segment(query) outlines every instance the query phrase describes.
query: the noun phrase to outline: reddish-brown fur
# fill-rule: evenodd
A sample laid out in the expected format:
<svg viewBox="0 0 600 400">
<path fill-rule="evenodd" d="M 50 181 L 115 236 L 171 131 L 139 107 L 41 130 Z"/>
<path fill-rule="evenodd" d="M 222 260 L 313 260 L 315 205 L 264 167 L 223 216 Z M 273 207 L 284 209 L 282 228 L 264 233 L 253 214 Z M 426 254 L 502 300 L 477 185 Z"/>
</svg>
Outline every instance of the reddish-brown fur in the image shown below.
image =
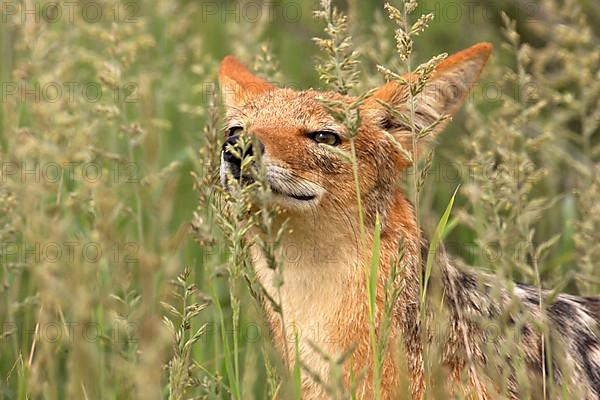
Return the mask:
<svg viewBox="0 0 600 400">
<path fill-rule="evenodd" d="M 342 234 L 340 240 L 347 242 L 355 255 L 351 263 L 357 264 L 340 291 L 342 309 L 326 310 L 328 299 L 321 299 L 326 318 L 320 322 L 326 326 L 328 343 L 316 343 L 333 353 L 341 353 L 354 344 L 351 362 L 347 363 L 348 376 L 351 365 L 355 366 L 354 374 L 358 375 L 362 368 L 373 364 L 370 345 L 366 285 L 363 270 L 369 263 L 368 255 L 362 255 L 359 241 L 355 191 L 351 165 L 342 161 L 332 162 L 333 176 L 324 173 L 311 161 L 320 154 L 306 153 L 306 132 L 321 129 L 321 124 L 336 127 L 336 131 L 343 132 L 347 129 L 332 118 L 315 98 L 319 93 L 311 91 L 300 93 L 284 89 L 277 89 L 259 78 L 252 76 L 233 56 L 223 59 L 220 74 L 224 96 L 230 107 L 230 115 L 245 121 L 244 128 L 255 136 L 264 144 L 270 160 L 294 171 L 304 179 L 317 181 L 332 194 L 322 199 L 318 209 L 332 210 L 328 216 L 325 211 L 314 215 L 288 210 L 285 215 L 295 236 L 315 236 L 317 242 L 329 243 L 330 238 L 339 236 L 331 230 L 347 231 L 347 235 Z M 389 260 L 396 254 L 400 240 L 404 239 L 405 257 L 413 268 L 406 268 L 400 279 L 406 282 L 404 293 L 395 313 L 399 324 L 394 324 L 390 341 L 396 341 L 401 336 L 402 322 L 418 318 L 419 261 L 421 246 L 418 242 L 413 207 L 398 190 L 394 193 L 392 188 L 397 181 L 400 169 L 407 165 L 405 160 L 382 135 L 379 123 L 385 116 L 375 98 L 393 103 L 405 98 L 405 90 L 394 82 L 390 82 L 377 91 L 364 107 L 363 115 L 367 115 L 356 139 L 357 157 L 361 174 L 361 191 L 364 197 L 367 231 L 371 233 L 377 211 L 383 220 L 381 259 L 377 296 L 378 310 L 383 308 L 383 285 L 390 272 Z M 410 352 L 408 368 L 412 376 L 413 393 L 417 396 L 423 391 L 422 360 L 419 338 L 406 334 L 405 346 Z M 481 58 L 477 76 L 489 55 L 491 48 L 488 44 L 481 44 L 460 53 L 440 64 L 437 75 L 456 67 L 465 59 Z M 384 398 L 393 398 L 401 375 L 389 351 L 384 364 L 382 384 Z M 281 349 L 286 347 L 282 340 L 279 315 L 267 309 L 268 316 Z M 304 394 L 306 398 L 320 397 L 323 393 L 310 378 L 304 377 Z M 369 375 L 360 391 L 366 399 L 372 395 L 369 378 L 372 371 L 368 368 Z M 310 267 L 285 266 L 286 270 L 295 269 L 317 280 Z M 385 187 L 386 195 L 372 190 L 377 185 Z M 306 305 L 300 301 L 291 307 L 300 308 Z M 330 97 L 344 99 L 337 94 L 326 93 Z M 337 212 L 341 207 L 348 211 L 342 215 Z M 367 238 L 367 250 L 371 245 L 371 239 Z M 270 288 L 265 276 L 265 287 Z M 457 102 L 463 101 L 465 92 Z M 294 314 L 284 308 L 284 313 Z M 444 111 L 453 112 L 455 107 Z M 260 266 L 258 276 L 262 278 Z"/>
<path fill-rule="evenodd" d="M 344 366 L 346 383 L 365 370 L 367 376 L 357 388 L 359 398 L 372 398 L 372 351 L 370 342 L 365 271 L 370 265 L 370 253 L 376 216 L 382 220 L 381 247 L 377 286 L 377 319 L 380 320 L 384 302 L 384 284 L 389 277 L 401 241 L 404 246 L 403 269 L 395 281 L 404 288 L 394 309 L 389 343 L 401 344 L 402 352 L 397 351 L 398 346 L 390 346 L 385 356 L 382 374 L 382 399 L 397 399 L 401 380 L 408 378 L 413 398 L 421 398 L 425 389 L 423 370 L 423 335 L 420 329 L 419 290 L 423 251 L 427 243 L 420 240 L 413 207 L 397 186 L 400 171 L 411 164 L 384 134 L 384 127 L 411 153 L 411 130 L 391 115 L 376 99 L 382 100 L 398 110 L 408 112 L 406 87 L 394 82 L 387 83 L 374 93 L 360 109 L 362 122 L 354 142 L 359 170 L 360 188 L 365 218 L 366 244 L 361 243 L 353 168 L 334 152 L 312 142 L 307 136 L 310 132 L 325 130 L 337 132 L 342 138 L 340 149 L 350 151 L 350 143 L 346 136 L 347 128 L 333 118 L 317 99 L 317 95 L 350 102 L 351 98 L 328 92 L 305 91 L 301 92 L 278 88 L 253 75 L 234 58 L 224 58 L 220 72 L 221 87 L 227 108 L 227 126 L 238 126 L 264 144 L 263 161 L 272 172 L 269 183 L 283 194 L 273 194 L 273 200 L 285 210 L 277 223 L 287 220 L 290 233 L 284 237 L 280 246 L 300 248 L 300 257 L 290 262 L 283 253 L 278 254 L 285 282 L 279 291 L 273 283 L 274 275 L 257 248 L 254 259 L 257 277 L 271 297 L 280 300 L 286 327 L 282 329 L 281 316 L 265 304 L 266 312 L 280 350 L 289 359 L 294 359 L 293 342 L 286 342 L 283 336 L 293 337 L 292 322 L 300 337 L 299 354 L 301 361 L 324 381 L 328 382 L 330 368 L 309 344 L 313 341 L 328 354 L 340 354 L 355 346 L 350 359 Z M 475 278 L 453 267 L 441 251 L 439 274 L 451 328 L 442 346 L 441 363 L 447 367 L 450 377 L 446 385 L 452 391 L 461 379 L 468 383 L 461 388 L 485 399 L 494 383 L 486 382 L 467 364 L 471 361 L 485 363 L 479 347 L 486 334 L 466 320 L 464 314 L 475 308 L 481 313 L 497 306 L 470 281 Z M 491 53 L 491 44 L 481 43 L 453 55 L 439 65 L 417 100 L 414 124 L 417 129 L 425 128 L 442 116 L 456 112 L 480 74 Z M 306 372 L 302 377 L 303 397 L 307 399 L 327 398 L 325 390 Z M 523 338 L 524 348 L 528 349 L 532 365 L 539 365 L 538 338 L 534 333 Z M 295 201 L 289 194 L 315 194 L 315 199 L 308 202 Z M 334 257 L 324 257 L 327 248 L 334 249 Z M 326 334 L 314 336 L 315 327 Z M 222 176 L 226 175 L 227 164 L 223 163 Z M 430 137 L 442 130 L 441 123 Z M 530 293 L 524 288 L 522 297 Z"/>
</svg>

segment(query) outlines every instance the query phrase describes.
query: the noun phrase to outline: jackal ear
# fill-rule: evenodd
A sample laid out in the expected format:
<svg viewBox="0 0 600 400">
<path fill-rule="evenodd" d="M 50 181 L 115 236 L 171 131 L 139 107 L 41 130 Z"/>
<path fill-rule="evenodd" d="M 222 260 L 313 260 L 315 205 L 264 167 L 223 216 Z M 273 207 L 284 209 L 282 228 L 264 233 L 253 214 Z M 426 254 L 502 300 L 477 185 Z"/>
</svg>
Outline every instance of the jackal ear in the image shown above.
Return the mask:
<svg viewBox="0 0 600 400">
<path fill-rule="evenodd" d="M 219 77 L 222 98 L 227 107 L 236 108 L 242 106 L 256 96 L 263 93 L 274 90 L 275 87 L 261 78 L 254 75 L 233 56 L 226 56 L 220 64 Z"/>
<path fill-rule="evenodd" d="M 415 96 L 414 124 L 417 132 L 426 133 L 426 138 L 431 139 L 445 127 L 451 117 L 463 104 L 469 91 L 475 84 L 492 51 L 492 46 L 488 43 L 480 43 L 461 51 L 447 58 L 438 65 L 420 93 Z M 365 105 L 370 109 L 374 109 L 382 127 L 395 136 L 405 149 L 412 150 L 412 137 L 410 123 L 409 85 L 393 81 L 386 84 L 374 92 Z M 409 75 L 404 75 L 405 80 L 409 82 Z"/>
</svg>

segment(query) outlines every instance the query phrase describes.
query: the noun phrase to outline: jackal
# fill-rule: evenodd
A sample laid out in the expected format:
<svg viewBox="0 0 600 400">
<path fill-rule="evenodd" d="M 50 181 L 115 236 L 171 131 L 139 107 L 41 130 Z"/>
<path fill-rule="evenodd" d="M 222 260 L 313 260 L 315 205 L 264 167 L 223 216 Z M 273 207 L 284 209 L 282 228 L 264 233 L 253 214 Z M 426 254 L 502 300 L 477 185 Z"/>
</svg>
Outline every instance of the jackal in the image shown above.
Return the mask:
<svg viewBox="0 0 600 400">
<path fill-rule="evenodd" d="M 284 283 L 280 289 L 282 314 L 299 331 L 298 356 L 310 374 L 302 374 L 303 398 L 312 399 L 330 397 L 314 377 L 327 381 L 331 367 L 308 341 L 316 326 L 327 332 L 317 344 L 329 354 L 339 354 L 354 348 L 343 368 L 346 384 L 363 372 L 364 378 L 355 391 L 358 398 L 373 398 L 373 354 L 370 338 L 368 296 L 364 270 L 370 266 L 372 255 L 362 249 L 371 249 L 376 218 L 381 220 L 381 236 L 376 296 L 376 323 L 380 323 L 385 300 L 384 287 L 398 258 L 398 246 L 403 244 L 402 267 L 395 280 L 402 288 L 393 309 L 388 349 L 381 363 L 381 399 L 422 398 L 426 387 L 440 385 L 449 393 L 475 398 L 497 398 L 500 391 L 512 398 L 533 397 L 557 397 L 560 391 L 568 397 L 600 400 L 600 300 L 561 294 L 549 300 L 549 294 L 524 285 L 502 285 L 496 278 L 461 267 L 458 262 L 449 259 L 442 248 L 436 256 L 435 279 L 439 288 L 439 307 L 427 307 L 426 316 L 439 311 L 447 323 L 443 336 L 432 334 L 423 326 L 420 298 L 420 284 L 428 251 L 427 241 L 418 233 L 414 207 L 398 186 L 398 175 L 412 163 L 389 138 L 390 134 L 409 152 L 413 152 L 412 132 L 432 125 L 444 115 L 456 113 L 491 55 L 491 44 L 481 43 L 455 54 L 439 64 L 416 100 L 412 130 L 398 113 L 408 113 L 408 87 L 393 80 L 373 92 L 360 107 L 360 126 L 353 141 L 357 162 L 367 246 L 360 245 L 356 187 L 352 165 L 342 160 L 337 150 L 351 151 L 347 128 L 334 118 L 319 98 L 350 102 L 354 99 L 333 92 L 299 91 L 278 88 L 252 74 L 233 57 L 226 57 L 220 67 L 220 81 L 227 112 L 227 138 L 222 150 L 221 177 L 227 187 L 227 177 L 240 178 L 241 159 L 231 150 L 242 135 L 253 136 L 259 144 L 246 153 L 260 152 L 272 201 L 279 205 L 290 230 L 281 243 L 303 249 L 335 244 L 336 257 L 327 259 L 322 252 L 304 251 L 291 263 L 282 258 Z M 425 351 L 436 342 L 439 350 L 439 363 L 448 371 L 444 382 L 425 382 Z M 279 314 L 265 303 L 266 313 L 279 348 L 292 360 L 297 352 L 286 344 Z M 255 257 L 255 274 L 265 290 L 275 296 L 274 274 L 262 257 Z M 401 379 L 408 379 L 411 393 L 400 393 Z M 504 329 L 489 329 L 489 324 L 501 320 Z M 435 126 L 431 138 L 441 131 L 448 120 Z M 547 383 L 552 382 L 556 392 L 550 392 Z"/>
</svg>

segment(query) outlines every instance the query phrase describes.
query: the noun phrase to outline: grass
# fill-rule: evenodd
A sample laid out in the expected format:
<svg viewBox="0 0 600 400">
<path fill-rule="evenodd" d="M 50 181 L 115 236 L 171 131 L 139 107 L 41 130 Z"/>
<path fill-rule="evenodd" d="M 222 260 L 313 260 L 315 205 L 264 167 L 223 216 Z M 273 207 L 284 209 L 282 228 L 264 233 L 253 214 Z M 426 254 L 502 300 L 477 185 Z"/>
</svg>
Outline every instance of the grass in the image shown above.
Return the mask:
<svg viewBox="0 0 600 400">
<path fill-rule="evenodd" d="M 419 214 L 419 225 L 435 244 L 441 241 L 468 264 L 494 273 L 502 280 L 516 279 L 546 289 L 589 295 L 600 295 L 596 261 L 600 250 L 598 198 L 600 86 L 597 82 L 600 38 L 592 23 L 600 14 L 577 0 L 539 2 L 536 16 L 541 23 L 486 15 L 477 6 L 472 20 L 465 14 L 455 22 L 442 15 L 410 38 L 412 51 L 403 55 L 394 39 L 394 30 L 418 21 L 418 12 L 390 22 L 382 3 L 348 1 L 313 18 L 314 4 L 283 1 L 261 19 L 250 18 L 251 2 L 170 2 L 159 0 L 130 3 L 99 1 L 103 14 L 93 23 L 85 20 L 81 6 L 52 23 L 29 14 L 4 14 L 0 25 L 2 96 L 0 139 L 0 399 L 250 398 L 300 397 L 300 365 L 296 362 L 290 375 L 270 344 L 268 330 L 260 309 L 260 300 L 277 304 L 281 299 L 264 299 L 252 282 L 249 248 L 242 238 L 249 225 L 262 227 L 277 243 L 286 232 L 268 231 L 277 210 L 260 209 L 250 218 L 246 217 L 250 191 L 241 187 L 234 200 L 222 193 L 215 177 L 222 140 L 222 110 L 214 92 L 219 59 L 231 52 L 267 78 L 301 88 L 330 86 L 353 94 L 363 94 L 385 80 L 376 66 L 392 72 L 415 71 L 418 63 L 437 53 L 455 51 L 483 39 L 496 44 L 495 56 L 465 111 L 450 124 L 434 150 L 405 181 Z M 379 326 L 370 318 L 375 367 L 386 350 L 385 327 L 391 317 L 391 306 Z M 364 273 L 372 305 L 378 250 L 374 242 L 371 270 Z M 357 123 L 352 107 L 339 113 L 350 129 Z M 346 355 L 328 355 L 334 375 Z M 483 89 L 487 82 L 502 92 L 493 98 Z M 393 304 L 399 293 L 386 289 L 386 305 Z M 497 3 L 514 17 L 515 5 L 509 1 Z M 435 11 L 435 1 L 421 3 L 422 8 Z M 335 396 L 351 396 L 333 384 Z M 347 157 L 359 175 L 354 153 Z M 298 18 L 284 12 L 299 8 Z M 431 367 L 432 380 L 441 371 Z M 316 55 L 320 68 L 312 68 Z"/>
</svg>

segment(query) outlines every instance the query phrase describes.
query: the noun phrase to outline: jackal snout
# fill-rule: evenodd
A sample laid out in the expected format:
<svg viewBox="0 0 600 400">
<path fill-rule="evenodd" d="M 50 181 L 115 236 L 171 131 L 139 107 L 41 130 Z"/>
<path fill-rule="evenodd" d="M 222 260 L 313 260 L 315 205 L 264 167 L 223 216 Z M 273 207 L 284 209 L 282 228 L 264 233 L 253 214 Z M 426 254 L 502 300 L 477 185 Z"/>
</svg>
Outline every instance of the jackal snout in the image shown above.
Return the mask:
<svg viewBox="0 0 600 400">
<path fill-rule="evenodd" d="M 259 140 L 255 138 L 245 145 L 241 145 L 240 141 L 241 137 L 239 134 L 235 134 L 228 137 L 223 144 L 222 149 L 222 162 L 225 166 L 226 170 L 231 173 L 234 179 L 238 179 L 240 178 L 242 163 L 243 160 L 253 156 L 257 152 L 264 155 L 265 148 L 263 143 Z"/>
</svg>

